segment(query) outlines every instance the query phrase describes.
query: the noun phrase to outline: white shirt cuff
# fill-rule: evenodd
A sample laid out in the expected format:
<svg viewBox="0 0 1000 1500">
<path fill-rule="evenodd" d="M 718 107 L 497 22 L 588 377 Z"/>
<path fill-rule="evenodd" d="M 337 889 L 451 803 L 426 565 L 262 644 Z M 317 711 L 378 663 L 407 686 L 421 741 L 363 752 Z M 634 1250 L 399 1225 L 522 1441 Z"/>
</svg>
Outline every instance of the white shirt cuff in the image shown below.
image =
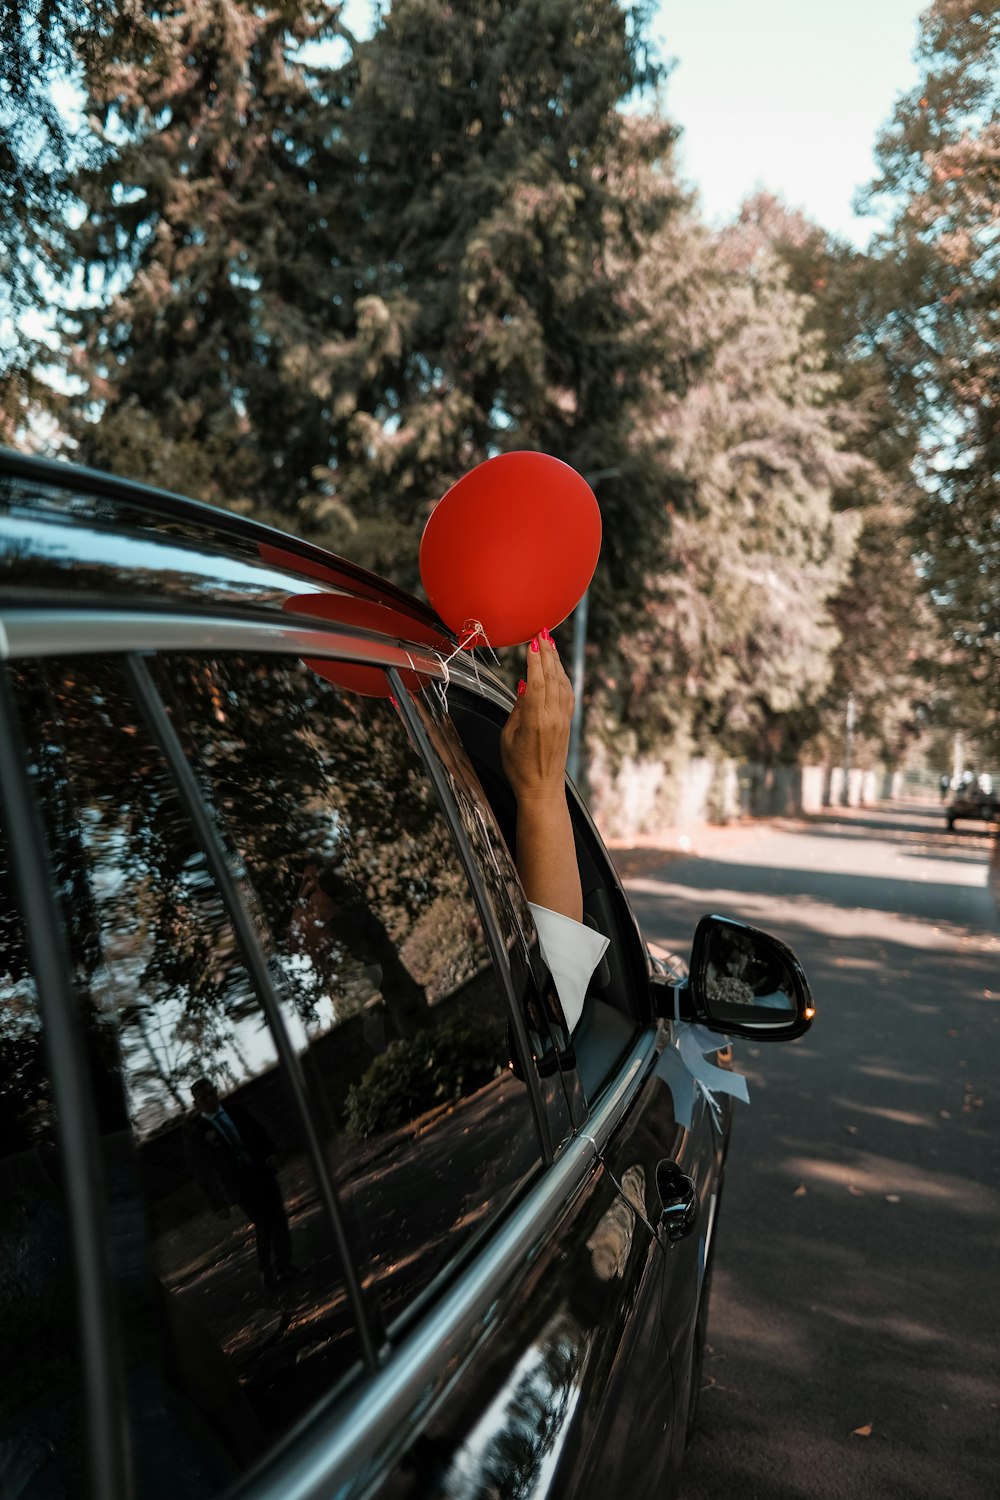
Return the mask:
<svg viewBox="0 0 1000 1500">
<path fill-rule="evenodd" d="M 562 914 L 529 902 L 529 908 L 535 921 L 542 956 L 552 975 L 570 1032 L 574 1030 L 581 1017 L 588 984 L 595 969 L 609 946 L 609 939 L 593 929 Z"/>
</svg>

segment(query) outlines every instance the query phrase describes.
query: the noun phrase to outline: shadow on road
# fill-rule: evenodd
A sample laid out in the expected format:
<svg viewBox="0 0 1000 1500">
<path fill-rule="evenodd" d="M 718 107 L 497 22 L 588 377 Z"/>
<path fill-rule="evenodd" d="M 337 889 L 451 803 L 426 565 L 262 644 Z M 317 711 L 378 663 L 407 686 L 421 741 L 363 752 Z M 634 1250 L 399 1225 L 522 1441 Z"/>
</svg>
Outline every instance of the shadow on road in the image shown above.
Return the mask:
<svg viewBox="0 0 1000 1500">
<path fill-rule="evenodd" d="M 915 878 L 900 872 L 899 840 L 923 835 L 921 817 L 888 818 L 779 826 L 710 858 L 683 860 L 629 879 L 630 893 L 647 934 L 685 953 L 698 915 L 716 907 L 777 931 L 795 946 L 813 983 L 820 1017 L 810 1034 L 792 1046 L 737 1045 L 736 1063 L 751 1079 L 751 1107 L 738 1113 L 717 1250 L 705 1385 L 683 1491 L 684 1500 L 862 1500 L 996 1500 L 1000 1385 L 995 1335 L 1000 1325 L 1000 1117 L 995 1080 L 1000 1057 L 1000 926 L 985 891 L 985 852 L 977 858 L 982 882 L 963 866 L 955 881 Z M 844 866 L 845 836 L 855 841 L 852 866 Z"/>
</svg>

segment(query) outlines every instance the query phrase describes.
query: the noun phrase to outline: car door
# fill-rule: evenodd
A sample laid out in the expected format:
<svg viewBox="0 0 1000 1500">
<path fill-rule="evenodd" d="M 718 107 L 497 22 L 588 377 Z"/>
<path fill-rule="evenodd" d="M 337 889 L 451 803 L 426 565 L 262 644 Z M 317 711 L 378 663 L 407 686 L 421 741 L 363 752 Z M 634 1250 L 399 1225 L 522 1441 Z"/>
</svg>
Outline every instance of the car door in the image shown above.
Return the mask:
<svg viewBox="0 0 1000 1500">
<path fill-rule="evenodd" d="M 578 1218 L 567 1221 L 564 1268 L 572 1262 L 572 1247 L 590 1246 L 593 1272 L 599 1264 L 620 1291 L 624 1280 L 632 1285 L 631 1309 L 616 1333 L 610 1300 L 603 1305 L 611 1320 L 597 1336 L 612 1355 L 613 1378 L 574 1414 L 578 1431 L 566 1431 L 560 1493 L 621 1493 L 625 1485 L 661 1485 L 676 1476 L 682 1453 L 697 1313 L 713 1223 L 719 1170 L 730 1119 L 725 1103 L 714 1118 L 671 1043 L 670 1026 L 653 1017 L 649 961 L 621 883 L 583 804 L 568 788 L 584 897 L 585 919 L 611 939 L 608 954 L 594 975 L 581 1023 L 559 1053 L 575 1138 L 593 1142 L 596 1177 L 617 1194 L 593 1221 L 581 1200 Z M 515 805 L 500 771 L 498 738 L 507 710 L 501 699 L 470 693 L 453 684 L 448 696 L 451 712 L 498 827 L 500 859 L 513 844 Z M 541 988 L 548 984 L 530 917 L 523 905 L 519 915 Z M 659 1222 L 665 1206 L 675 1211 L 679 1200 L 691 1202 L 683 1229 L 672 1239 Z M 655 1433 L 639 1453 L 635 1444 L 609 1438 L 617 1430 Z"/>
<path fill-rule="evenodd" d="M 80 633 L 60 661 L 15 669 L 15 711 L 38 740 L 28 755 L 30 794 L 41 804 L 81 1015 L 85 1064 L 99 1097 L 97 1159 L 120 1158 L 117 1199 L 94 1205 L 94 1225 L 107 1231 L 115 1314 L 89 1332 L 130 1377 L 126 1433 L 133 1457 L 100 1495 L 157 1495 L 164 1450 L 183 1452 L 190 1493 L 210 1497 L 227 1485 L 258 1500 L 328 1495 L 601 1494 L 631 1484 L 661 1491 L 673 1468 L 679 1417 L 659 1305 L 668 1255 L 655 1230 L 656 1168 L 668 1136 L 668 1088 L 655 1074 L 665 1035 L 644 1018 L 639 980 L 588 1049 L 565 1037 L 505 845 L 484 794 L 462 787 L 428 728 L 448 721 L 429 689 L 421 716 L 405 693 L 364 712 L 383 727 L 352 750 L 355 783 L 378 796 L 356 828 L 385 823 L 404 792 L 416 809 L 396 853 L 433 814 L 434 791 L 451 827 L 452 851 L 440 833 L 374 926 L 335 881 L 321 910 L 303 886 L 309 854 L 332 855 L 347 815 L 324 812 L 325 744 L 347 755 L 359 713 L 341 696 L 323 736 L 317 700 L 333 692 L 302 664 L 178 654 L 166 633 L 158 657 L 83 662 Z M 185 1176 L 189 1067 L 173 1068 L 168 1042 L 189 1042 L 194 1035 L 229 1081 L 233 1121 L 256 1115 L 270 1137 L 300 1282 L 269 1288 L 253 1204 L 212 1224 L 209 1190 Z M 387 932 L 428 996 L 470 995 L 474 1023 L 491 986 L 511 1030 L 488 1033 L 510 1076 L 467 1071 L 465 1030 L 449 1055 L 471 1091 L 466 1114 L 419 1105 L 421 1125 L 385 1118 L 385 1069 L 352 1066 L 353 1048 L 387 1049 L 380 1021 L 404 1043 L 418 1000 L 385 946 Z M 297 955 L 310 982 L 328 971 L 309 945 L 316 927 L 334 930 L 351 1047 L 314 1035 L 310 984 L 284 1014 L 281 993 Z M 376 1142 L 340 1157 L 324 1133 L 330 1091 Z M 381 764 L 401 702 L 406 727 L 429 775 Z M 466 972 L 469 932 L 478 920 L 491 963 Z M 279 820 L 269 784 L 300 790 Z M 485 1088 L 498 1102 L 485 1121 L 478 1100 Z M 461 896 L 456 848 L 473 896 Z M 377 861 L 366 889 L 381 888 Z M 286 739 L 298 716 L 294 756 Z"/>
</svg>

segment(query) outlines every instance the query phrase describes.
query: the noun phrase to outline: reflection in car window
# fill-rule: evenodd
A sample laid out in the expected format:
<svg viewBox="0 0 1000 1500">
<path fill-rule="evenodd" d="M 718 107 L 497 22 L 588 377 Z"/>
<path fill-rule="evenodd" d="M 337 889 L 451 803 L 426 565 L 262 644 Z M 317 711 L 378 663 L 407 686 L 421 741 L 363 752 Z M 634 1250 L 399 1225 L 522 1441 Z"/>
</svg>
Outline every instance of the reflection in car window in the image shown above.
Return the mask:
<svg viewBox="0 0 1000 1500">
<path fill-rule="evenodd" d="M 503 1210 L 539 1163 L 540 1152 L 526 1085 L 512 1072 L 513 1044 L 504 989 L 491 961 L 478 911 L 430 781 L 387 695 L 381 700 L 339 690 L 298 661 L 161 657 L 155 665 L 156 681 L 228 844 L 282 995 L 287 1021 L 324 1114 L 325 1143 L 364 1282 L 389 1324 L 408 1308 L 471 1240 Z"/>
<path fill-rule="evenodd" d="M 107 1167 L 109 1211 L 132 1404 L 131 1417 L 143 1497 L 163 1492 L 214 1495 L 358 1365 L 358 1342 L 333 1242 L 273 1040 L 243 965 L 224 906 L 158 750 L 132 704 L 119 663 L 78 660 L 44 669 L 29 663 L 15 673 L 17 697 L 71 947 Z M 200 1078 L 212 1093 L 193 1096 Z"/>
<path fill-rule="evenodd" d="M 0 1389 L 0 1492 L 43 1496 L 78 1494 L 84 1492 L 84 1446 L 79 1407 L 81 1378 L 70 1242 L 59 1163 L 55 1110 L 44 1051 L 36 988 L 31 975 L 22 922 L 15 905 L 7 845 L 0 822 L 0 1342 L 4 1366 Z"/>
</svg>

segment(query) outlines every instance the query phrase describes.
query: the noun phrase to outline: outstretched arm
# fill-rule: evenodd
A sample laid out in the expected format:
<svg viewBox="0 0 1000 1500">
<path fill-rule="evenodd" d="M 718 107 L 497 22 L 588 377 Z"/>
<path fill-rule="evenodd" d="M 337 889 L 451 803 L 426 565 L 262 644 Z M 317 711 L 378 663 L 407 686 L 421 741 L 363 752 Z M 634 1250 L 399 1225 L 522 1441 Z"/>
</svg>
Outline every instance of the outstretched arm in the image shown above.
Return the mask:
<svg viewBox="0 0 1000 1500">
<path fill-rule="evenodd" d="M 572 688 L 558 657 L 554 642 L 546 629 L 528 646 L 526 680 L 501 736 L 502 766 L 517 800 L 516 863 L 528 900 L 581 923 L 583 914 L 582 894 L 573 833 L 566 797 L 565 770 L 574 700 Z"/>
</svg>

